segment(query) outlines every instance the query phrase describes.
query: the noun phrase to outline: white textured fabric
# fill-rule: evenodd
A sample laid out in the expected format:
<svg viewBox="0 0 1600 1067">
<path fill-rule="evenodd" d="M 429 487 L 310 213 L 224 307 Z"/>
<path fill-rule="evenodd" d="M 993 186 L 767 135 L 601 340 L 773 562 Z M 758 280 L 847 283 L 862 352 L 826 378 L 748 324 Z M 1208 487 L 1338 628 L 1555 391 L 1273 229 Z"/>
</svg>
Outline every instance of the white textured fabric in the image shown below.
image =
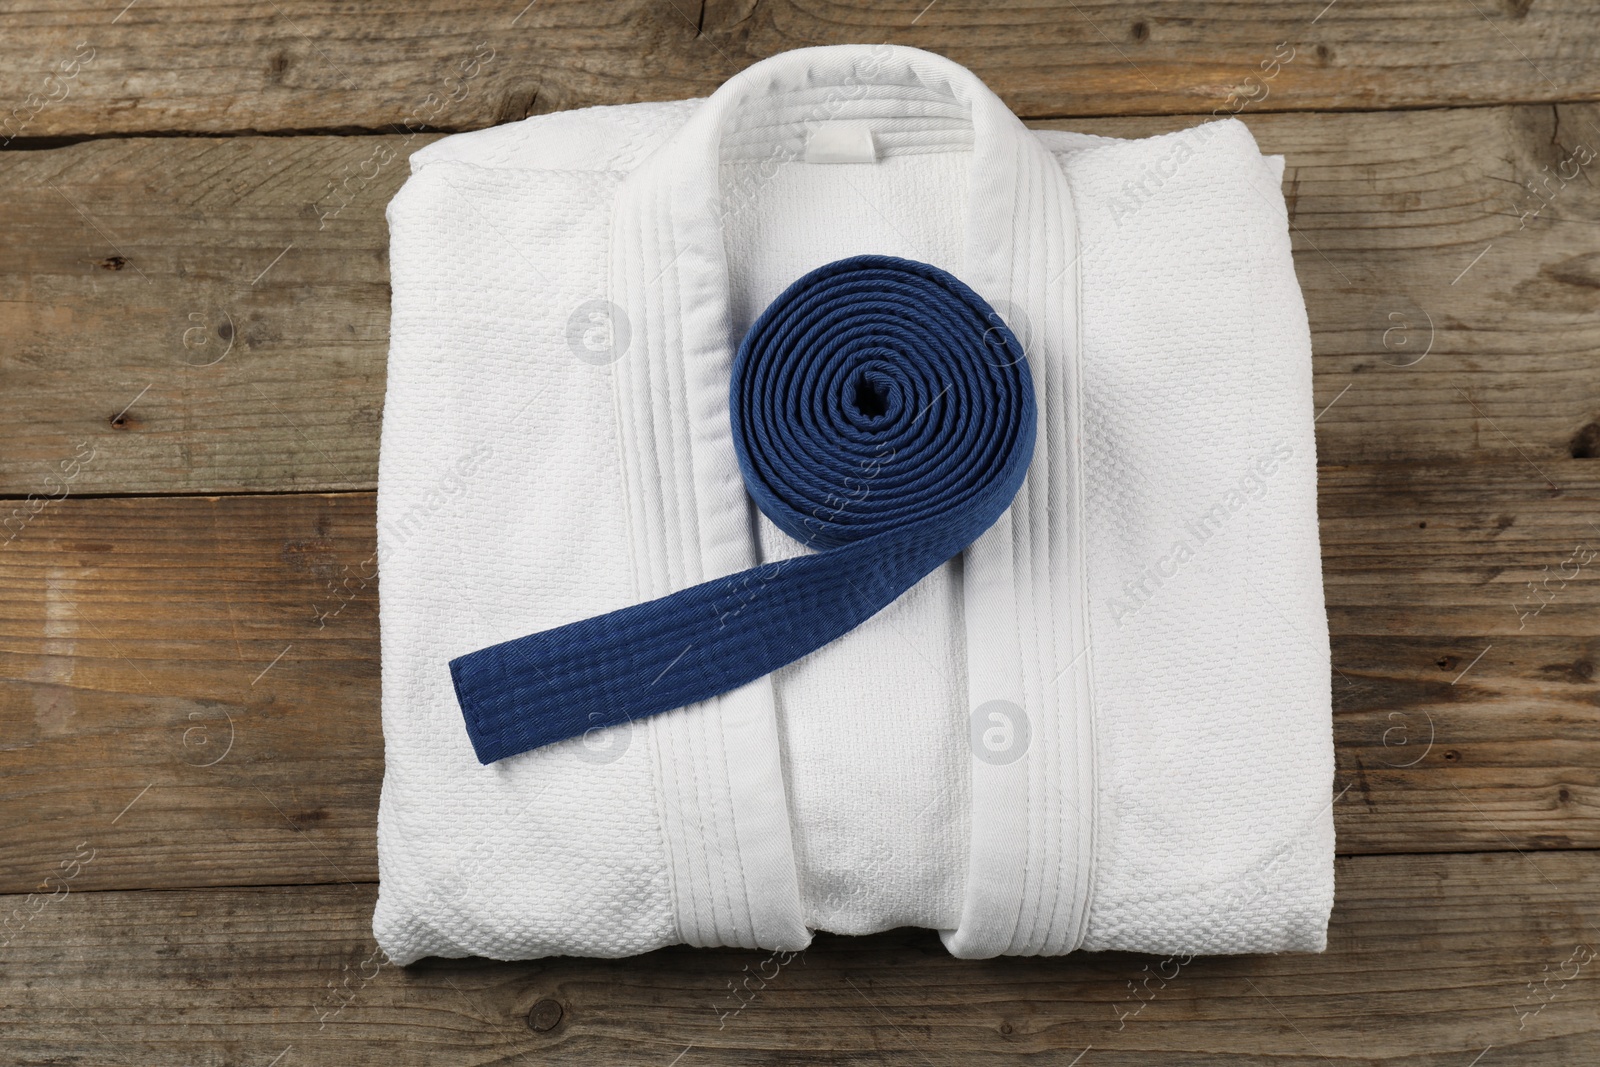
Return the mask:
<svg viewBox="0 0 1600 1067">
<path fill-rule="evenodd" d="M 379 818 L 380 892 L 374 931 L 390 957 L 625 955 L 675 943 L 797 949 L 818 929 L 860 934 L 907 924 L 939 929 L 956 955 L 1057 954 L 1082 947 L 1201 953 L 1321 949 L 1332 899 L 1331 712 L 1316 522 L 1309 335 L 1290 256 L 1280 170 L 1234 120 L 1138 142 L 1027 130 L 966 70 L 930 53 L 885 45 L 791 51 L 751 67 L 706 100 L 587 109 L 444 139 L 413 156 L 411 177 L 390 206 L 393 314 L 378 507 L 386 774 Z M 727 429 L 727 366 L 743 330 L 781 289 L 813 266 L 868 251 L 926 261 L 956 273 L 999 309 L 1026 346 L 1041 409 L 1034 463 L 1011 511 L 969 549 L 855 632 L 772 676 L 712 701 L 480 767 L 467 740 L 445 665 L 456 655 L 803 551 L 756 512 L 743 492 Z M 806 162 L 807 140 L 820 129 L 822 144 L 872 144 L 873 162 Z"/>
</svg>

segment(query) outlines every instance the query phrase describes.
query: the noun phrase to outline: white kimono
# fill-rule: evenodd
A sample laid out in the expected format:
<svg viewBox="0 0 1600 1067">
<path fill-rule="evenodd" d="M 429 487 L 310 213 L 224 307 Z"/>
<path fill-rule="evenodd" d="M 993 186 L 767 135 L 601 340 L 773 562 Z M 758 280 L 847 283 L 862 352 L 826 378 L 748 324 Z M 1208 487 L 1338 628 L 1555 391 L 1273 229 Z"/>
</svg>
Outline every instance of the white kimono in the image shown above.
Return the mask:
<svg viewBox="0 0 1600 1067">
<path fill-rule="evenodd" d="M 1133 141 L 1029 130 L 968 70 L 929 52 L 887 45 L 799 49 L 755 64 L 704 100 L 581 109 L 444 139 L 412 156 L 412 175 L 389 207 L 394 310 L 377 500 L 386 771 L 378 825 L 381 885 L 374 932 L 389 957 L 629 955 L 676 943 L 798 950 L 819 930 L 861 934 L 906 925 L 935 928 L 955 955 L 1060 954 L 1083 948 L 1194 954 L 1322 950 L 1333 893 L 1329 655 L 1319 562 L 1309 331 L 1292 264 L 1278 158 L 1265 158 L 1237 120 Z M 466 735 L 446 664 L 465 653 L 805 551 L 759 514 L 742 488 L 727 417 L 730 358 L 752 320 L 787 284 L 818 265 L 864 252 L 922 260 L 956 274 L 1000 311 L 1026 348 L 1040 410 L 1033 464 L 1012 508 L 968 549 L 854 632 L 780 671 L 716 699 L 482 766 Z"/>
</svg>

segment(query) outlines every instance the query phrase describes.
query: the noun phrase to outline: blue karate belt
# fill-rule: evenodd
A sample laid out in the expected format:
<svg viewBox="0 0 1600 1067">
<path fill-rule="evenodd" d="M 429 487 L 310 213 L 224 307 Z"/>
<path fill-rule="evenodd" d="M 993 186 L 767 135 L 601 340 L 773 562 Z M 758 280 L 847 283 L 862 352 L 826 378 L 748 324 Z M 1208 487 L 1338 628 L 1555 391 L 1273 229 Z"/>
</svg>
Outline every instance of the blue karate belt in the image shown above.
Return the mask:
<svg viewBox="0 0 1600 1067">
<path fill-rule="evenodd" d="M 731 372 L 729 411 L 734 445 L 747 492 L 777 528 L 814 550 L 690 587 L 665 597 L 475 651 L 449 662 L 455 689 L 477 757 L 485 764 L 586 733 L 706 700 L 762 677 L 849 633 L 977 538 L 1008 509 L 1032 461 L 1037 407 L 1024 349 L 996 311 L 958 278 L 926 263 L 870 254 L 829 263 L 795 281 L 760 315 L 739 347 Z"/>
</svg>

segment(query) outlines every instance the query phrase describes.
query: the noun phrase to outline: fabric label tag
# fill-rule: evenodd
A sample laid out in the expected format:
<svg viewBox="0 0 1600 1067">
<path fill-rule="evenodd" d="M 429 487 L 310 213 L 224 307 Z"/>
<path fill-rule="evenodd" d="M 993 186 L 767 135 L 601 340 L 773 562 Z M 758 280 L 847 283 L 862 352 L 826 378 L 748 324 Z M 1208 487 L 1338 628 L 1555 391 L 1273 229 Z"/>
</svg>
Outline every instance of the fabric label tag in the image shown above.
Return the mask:
<svg viewBox="0 0 1600 1067">
<path fill-rule="evenodd" d="M 811 133 L 807 141 L 804 159 L 808 163 L 874 163 L 878 160 L 872 131 L 867 124 L 859 122 L 827 122 L 818 125 Z"/>
</svg>

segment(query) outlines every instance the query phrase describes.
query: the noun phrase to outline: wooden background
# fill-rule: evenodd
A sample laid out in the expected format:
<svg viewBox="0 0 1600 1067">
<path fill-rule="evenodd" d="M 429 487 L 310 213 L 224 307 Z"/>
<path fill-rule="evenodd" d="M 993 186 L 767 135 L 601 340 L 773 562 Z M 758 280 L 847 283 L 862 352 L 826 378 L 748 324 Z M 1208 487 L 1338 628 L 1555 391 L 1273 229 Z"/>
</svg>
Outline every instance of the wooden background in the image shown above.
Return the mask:
<svg viewBox="0 0 1600 1067">
<path fill-rule="evenodd" d="M 1600 4 L 1593 0 L 1251 0 L 885 0 L 419 1 L 0 3 L 0 782 L 0 1064 L 49 1064 L 968 1064 L 1579 1065 L 1600 1062 L 1600 508 Z M 1237 110 L 1268 152 L 1283 153 L 1297 264 L 1314 333 L 1322 545 L 1336 669 L 1338 896 L 1326 955 L 1198 959 L 1161 981 L 1159 961 L 1118 953 L 1043 960 L 951 961 L 930 933 L 820 939 L 731 1016 L 733 984 L 774 970 L 761 953 L 672 949 L 629 961 L 386 963 L 370 938 L 381 752 L 373 507 L 388 311 L 384 206 L 405 176 L 405 155 L 438 135 L 577 106 L 702 95 L 752 61 L 798 45 L 888 41 L 936 50 L 970 67 L 1035 125 L 1139 136 Z"/>
</svg>

